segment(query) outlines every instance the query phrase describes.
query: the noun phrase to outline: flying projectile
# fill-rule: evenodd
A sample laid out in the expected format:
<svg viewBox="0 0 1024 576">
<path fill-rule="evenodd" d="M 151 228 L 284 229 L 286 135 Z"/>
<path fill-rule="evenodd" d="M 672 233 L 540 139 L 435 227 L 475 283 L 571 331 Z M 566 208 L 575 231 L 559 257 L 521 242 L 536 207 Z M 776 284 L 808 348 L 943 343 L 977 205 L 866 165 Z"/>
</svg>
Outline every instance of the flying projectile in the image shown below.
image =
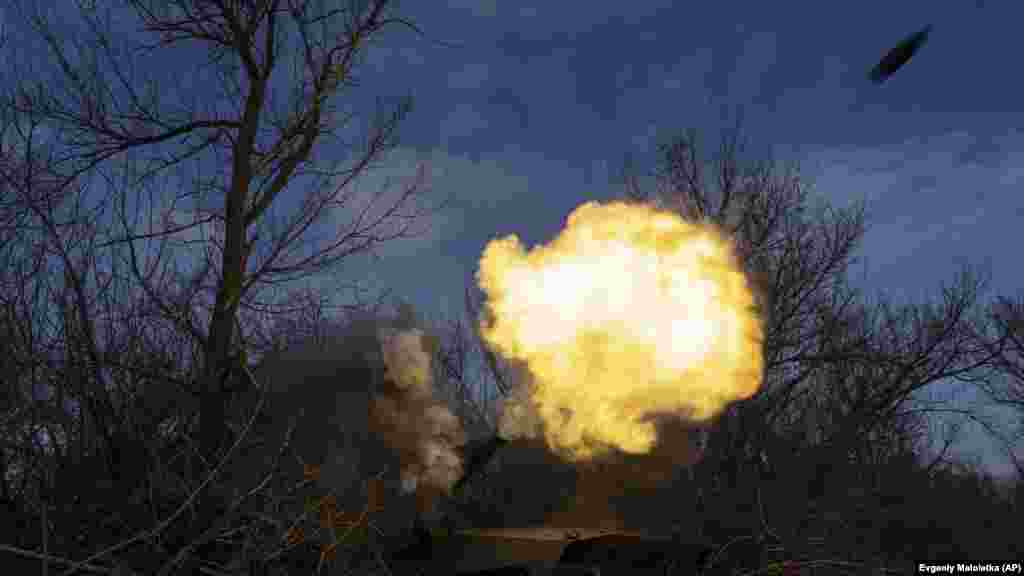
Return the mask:
<svg viewBox="0 0 1024 576">
<path fill-rule="evenodd" d="M 893 74 L 906 64 L 927 41 L 933 25 L 929 24 L 922 29 L 906 37 L 887 53 L 882 59 L 871 71 L 869 75 L 870 80 L 876 84 L 882 84 Z"/>
</svg>

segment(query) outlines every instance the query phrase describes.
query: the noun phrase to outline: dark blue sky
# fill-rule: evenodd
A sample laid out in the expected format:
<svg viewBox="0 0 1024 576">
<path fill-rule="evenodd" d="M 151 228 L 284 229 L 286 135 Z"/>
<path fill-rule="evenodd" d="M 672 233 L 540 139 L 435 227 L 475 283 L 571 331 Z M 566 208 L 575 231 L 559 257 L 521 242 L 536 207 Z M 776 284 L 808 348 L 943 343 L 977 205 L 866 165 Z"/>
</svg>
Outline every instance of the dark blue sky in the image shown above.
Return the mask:
<svg viewBox="0 0 1024 576">
<path fill-rule="evenodd" d="M 819 194 L 837 206 L 866 198 L 872 219 L 854 275 L 870 292 L 883 291 L 897 299 L 920 300 L 937 296 L 940 282 L 950 282 L 962 262 L 990 266 L 994 290 L 1008 295 L 1024 286 L 1015 231 L 1024 219 L 1024 136 L 1021 119 L 1024 85 L 1015 73 L 1024 44 L 1016 29 L 1024 18 L 1024 4 L 1013 2 L 914 2 L 796 3 L 714 2 L 704 3 L 634 2 L 485 2 L 465 0 L 443 9 L 407 4 L 429 38 L 462 45 L 458 48 L 438 47 L 409 36 L 371 59 L 376 85 L 414 94 L 417 108 L 402 132 L 408 162 L 418 155 L 434 169 L 434 191 L 453 194 L 456 202 L 430 240 L 394 251 L 394 272 L 380 271 L 382 283 L 404 289 L 424 307 L 448 300 L 459 306 L 459 283 L 469 277 L 486 240 L 513 232 L 529 243 L 550 239 L 573 207 L 586 200 L 608 198 L 620 192 L 614 180 L 627 154 L 650 169 L 652 143 L 666 132 L 693 126 L 712 136 L 729 123 L 722 112 L 739 106 L 756 150 L 799 163 Z M 882 87 L 868 82 L 866 73 L 897 40 L 929 23 L 935 25 L 929 42 L 914 60 Z M 963 452 L 981 452 L 993 467 L 1006 470 L 977 434 L 962 444 Z M 425 270 L 408 283 L 410 266 Z"/>
<path fill-rule="evenodd" d="M 650 166 L 650 144 L 664 131 L 694 126 L 713 132 L 723 126 L 723 108 L 741 105 L 746 128 L 756 146 L 784 160 L 798 160 L 822 196 L 839 206 L 859 198 L 868 198 L 872 225 L 864 246 L 872 284 L 916 297 L 953 273 L 955 261 L 991 261 L 997 285 L 1011 291 L 1020 285 L 1008 229 L 1024 215 L 1024 200 L 1016 184 L 1022 172 L 1019 110 L 1024 85 L 1010 73 L 1024 43 L 1012 33 L 1024 10 L 1017 2 L 991 3 L 981 10 L 973 3 L 809 3 L 791 12 L 769 3 L 715 2 L 696 12 L 683 3 L 638 1 L 625 10 L 620 2 L 554 3 L 449 2 L 449 9 L 407 7 L 430 38 L 463 45 L 459 48 L 437 47 L 408 35 L 373 57 L 364 81 L 392 94 L 413 93 L 417 107 L 402 130 L 402 143 L 446 175 L 432 180 L 436 192 L 456 195 L 459 225 L 442 232 L 445 253 L 472 260 L 488 236 L 514 232 L 533 242 L 550 236 L 577 203 L 618 193 L 614 178 L 627 154 Z M 925 50 L 885 86 L 868 83 L 866 73 L 888 47 L 929 21 L 936 27 Z"/>
<path fill-rule="evenodd" d="M 838 206 L 864 198 L 872 215 L 856 276 L 868 289 L 914 300 L 937 295 L 940 282 L 951 281 L 960 262 L 990 264 L 994 290 L 1009 295 L 1024 287 L 1018 227 L 1024 220 L 1024 133 L 1021 119 L 1024 85 L 1019 72 L 1023 43 L 1024 2 L 990 0 L 980 9 L 974 0 L 942 2 L 800 2 L 542 1 L 453 0 L 447 3 L 405 1 L 399 7 L 428 35 L 426 39 L 396 28 L 368 57 L 355 103 L 413 94 L 415 108 L 401 128 L 401 148 L 359 184 L 369 189 L 413 175 L 418 162 L 426 162 L 434 197 L 451 199 L 424 237 L 384 247 L 379 263 L 345 269 L 415 301 L 428 314 L 460 311 L 463 289 L 487 240 L 514 233 L 529 244 L 552 238 L 575 205 L 621 192 L 615 178 L 628 154 L 650 169 L 654 139 L 679 128 L 698 127 L 710 137 L 727 124 L 723 109 L 742 107 L 745 129 L 759 151 L 799 163 L 818 194 Z M 929 22 L 934 25 L 930 40 L 916 58 L 882 87 L 869 83 L 867 73 L 889 47 Z M 977 436 L 963 445 L 968 452 L 984 448 Z M 174 62 L 153 60 L 151 66 L 173 68 Z"/>
</svg>

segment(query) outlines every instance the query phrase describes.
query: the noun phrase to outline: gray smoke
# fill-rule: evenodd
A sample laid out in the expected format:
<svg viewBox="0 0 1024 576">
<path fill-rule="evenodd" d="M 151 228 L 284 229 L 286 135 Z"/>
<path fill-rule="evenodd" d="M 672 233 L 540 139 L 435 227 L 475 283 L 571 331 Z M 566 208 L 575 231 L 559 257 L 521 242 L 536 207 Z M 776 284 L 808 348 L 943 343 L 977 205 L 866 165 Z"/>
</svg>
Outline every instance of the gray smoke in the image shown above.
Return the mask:
<svg viewBox="0 0 1024 576">
<path fill-rule="evenodd" d="M 398 454 L 402 464 L 402 485 L 406 492 L 416 491 L 421 486 L 440 490 L 447 493 L 462 474 L 463 464 L 457 448 L 466 443 L 461 423 L 446 404 L 435 398 L 432 375 L 431 357 L 424 344 L 424 334 L 419 328 L 401 331 L 383 327 L 378 333 L 385 369 L 384 380 L 373 403 L 373 422 L 375 430 Z"/>
<path fill-rule="evenodd" d="M 261 385 L 269 388 L 262 434 L 273 446 L 282 442 L 289 419 L 299 418 L 291 445 L 305 462 L 324 465 L 320 482 L 337 488 L 397 467 L 404 493 L 415 491 L 429 508 L 437 495 L 448 492 L 463 470 L 459 449 L 465 442 L 461 422 L 435 393 L 432 338 L 407 318 L 386 318 L 364 315 L 340 325 L 322 326 L 319 335 L 301 340 L 262 359 L 256 372 Z"/>
</svg>

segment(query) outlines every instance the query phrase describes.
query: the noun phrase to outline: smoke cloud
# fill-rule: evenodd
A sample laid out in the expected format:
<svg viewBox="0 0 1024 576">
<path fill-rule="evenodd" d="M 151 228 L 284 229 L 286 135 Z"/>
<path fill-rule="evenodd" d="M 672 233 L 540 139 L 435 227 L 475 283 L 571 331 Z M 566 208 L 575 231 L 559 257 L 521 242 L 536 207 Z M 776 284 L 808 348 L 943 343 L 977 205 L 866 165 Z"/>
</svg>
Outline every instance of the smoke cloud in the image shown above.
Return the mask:
<svg viewBox="0 0 1024 576">
<path fill-rule="evenodd" d="M 465 436 L 460 422 L 445 403 L 435 398 L 432 377 L 431 356 L 425 345 L 423 332 L 418 329 L 400 330 L 381 328 L 378 333 L 385 370 L 384 380 L 372 402 L 371 413 L 371 424 L 375 431 L 396 453 L 400 458 L 402 487 L 405 492 L 447 493 L 462 474 L 463 464 L 457 448 L 465 444 Z"/>
<path fill-rule="evenodd" d="M 686 222 L 677 215 L 644 204 L 586 203 L 569 215 L 565 228 L 551 243 L 526 250 L 514 235 L 489 242 L 481 258 L 477 281 L 487 297 L 480 329 L 484 339 L 497 353 L 525 368 L 518 374 L 516 387 L 502 405 L 498 430 L 504 437 L 544 438 L 549 448 L 577 466 L 576 505 L 550 519 L 551 524 L 617 528 L 622 523 L 611 502 L 628 487 L 635 493 L 654 489 L 680 469 L 701 459 L 700 430 L 731 403 L 751 396 L 760 388 L 763 370 L 762 325 L 752 289 L 729 240 L 710 224 Z"/>
<path fill-rule="evenodd" d="M 401 309 L 395 318 L 374 313 L 356 314 L 339 323 L 329 322 L 318 328 L 316 335 L 296 340 L 282 350 L 265 355 L 256 369 L 260 385 L 269 395 L 256 433 L 273 446 L 283 442 L 290 422 L 299 417 L 290 445 L 304 462 L 323 465 L 320 480 L 322 486 L 344 490 L 384 471 L 396 471 L 402 493 L 415 493 L 421 512 L 432 511 L 438 496 L 448 493 L 463 471 L 461 448 L 466 438 L 461 422 L 437 392 L 433 362 L 435 339 L 417 326 L 413 317 L 402 317 Z M 248 405 L 255 405 L 255 396 Z"/>
<path fill-rule="evenodd" d="M 657 419 L 672 415 L 694 422 L 707 422 L 731 402 L 752 396 L 760 386 L 763 368 L 762 327 L 753 292 L 729 242 L 714 226 L 686 222 L 676 215 L 644 205 L 621 203 L 586 203 L 572 212 L 562 233 L 549 244 L 525 250 L 514 235 L 490 242 L 481 257 L 478 281 L 488 298 L 480 332 L 489 345 L 504 356 L 525 364 L 528 374 L 504 405 L 499 429 L 510 436 L 535 436 L 542 431 L 550 447 L 580 462 L 613 450 L 634 454 L 649 453 L 657 441 Z"/>
</svg>

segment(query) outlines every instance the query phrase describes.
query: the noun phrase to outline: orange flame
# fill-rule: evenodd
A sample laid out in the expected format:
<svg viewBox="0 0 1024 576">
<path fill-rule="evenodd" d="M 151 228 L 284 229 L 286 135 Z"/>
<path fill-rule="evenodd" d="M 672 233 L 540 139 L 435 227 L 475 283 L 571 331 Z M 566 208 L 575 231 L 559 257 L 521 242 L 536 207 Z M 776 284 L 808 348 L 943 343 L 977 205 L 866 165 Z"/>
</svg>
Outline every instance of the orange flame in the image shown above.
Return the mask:
<svg viewBox="0 0 1024 576">
<path fill-rule="evenodd" d="M 657 441 L 656 416 L 677 415 L 699 423 L 715 416 L 731 402 L 753 395 L 762 383 L 762 323 L 755 307 L 754 295 L 729 241 L 710 225 L 688 223 L 676 215 L 644 205 L 617 202 L 609 204 L 586 203 L 569 215 L 566 227 L 554 241 L 526 252 L 515 235 L 489 242 L 481 258 L 477 281 L 488 297 L 481 335 L 498 353 L 526 364 L 530 379 L 504 404 L 499 433 L 508 438 L 543 434 L 548 444 L 576 461 L 589 459 L 612 448 L 633 454 L 648 453 Z"/>
</svg>

